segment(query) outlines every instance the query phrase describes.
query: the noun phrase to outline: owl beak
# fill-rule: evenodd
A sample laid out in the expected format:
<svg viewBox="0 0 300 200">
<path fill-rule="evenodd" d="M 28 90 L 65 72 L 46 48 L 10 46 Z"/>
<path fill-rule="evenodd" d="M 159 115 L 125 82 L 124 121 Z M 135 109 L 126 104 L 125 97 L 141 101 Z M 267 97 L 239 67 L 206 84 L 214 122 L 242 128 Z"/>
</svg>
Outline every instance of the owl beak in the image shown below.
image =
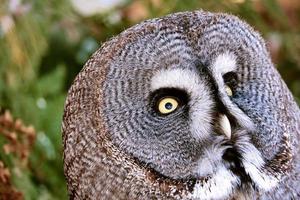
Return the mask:
<svg viewBox="0 0 300 200">
<path fill-rule="evenodd" d="M 227 116 L 223 114 L 222 114 L 219 119 L 219 125 L 221 130 L 220 130 L 229 140 L 231 137 L 231 125 L 229 120 Z"/>
</svg>

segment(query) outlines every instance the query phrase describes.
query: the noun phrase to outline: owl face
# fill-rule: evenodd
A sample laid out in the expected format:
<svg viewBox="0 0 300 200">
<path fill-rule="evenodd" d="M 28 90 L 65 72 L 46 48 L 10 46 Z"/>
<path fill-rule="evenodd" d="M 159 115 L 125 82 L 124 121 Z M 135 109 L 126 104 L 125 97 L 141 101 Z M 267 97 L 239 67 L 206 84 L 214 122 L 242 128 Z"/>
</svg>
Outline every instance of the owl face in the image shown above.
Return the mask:
<svg viewBox="0 0 300 200">
<path fill-rule="evenodd" d="M 273 177 L 265 174 L 261 168 L 264 164 L 264 159 L 251 140 L 255 127 L 253 122 L 235 102 L 244 87 L 239 79 L 239 72 L 240 65 L 256 65 L 260 58 L 241 63 L 245 57 L 253 54 L 242 47 L 241 41 L 237 41 L 224 47 L 221 43 L 215 43 L 213 39 L 198 38 L 196 43 L 189 40 L 188 30 L 176 30 L 174 26 L 142 37 L 126 46 L 110 67 L 105 84 L 105 99 L 104 110 L 111 140 L 119 148 L 135 159 L 143 166 L 147 166 L 162 176 L 177 180 L 196 180 L 209 179 L 208 184 L 215 185 L 216 191 L 222 188 L 224 193 L 228 193 L 244 181 L 244 185 L 253 183 L 252 177 L 260 179 L 259 187 L 270 187 L 277 181 Z M 219 33 L 225 42 L 231 38 L 225 33 Z M 202 44 L 198 41 L 210 41 Z"/>
<path fill-rule="evenodd" d="M 213 174 L 217 169 L 227 148 L 226 141 L 231 141 L 231 125 L 225 105 L 221 101 L 220 97 L 231 99 L 235 80 L 235 61 L 233 56 L 228 53 L 218 56 L 211 67 L 215 67 L 222 62 L 225 71 L 213 70 L 203 66 L 196 58 L 182 59 L 176 56 L 176 63 L 168 58 L 160 63 L 158 59 L 155 63 L 159 66 L 152 65 L 145 69 L 140 64 L 130 61 L 132 69 L 119 68 L 121 76 L 115 77 L 107 75 L 113 79 L 105 83 L 112 89 L 107 91 L 107 99 L 105 109 L 108 123 L 112 129 L 111 137 L 114 143 L 126 152 L 165 176 L 177 179 L 197 178 Z M 220 86 L 216 83 L 215 77 L 219 77 Z M 125 75 L 121 70 L 128 70 Z"/>
<path fill-rule="evenodd" d="M 106 180 L 111 177 L 111 169 L 104 173 L 103 166 L 113 166 L 115 176 L 122 167 L 126 170 L 134 165 L 133 175 L 142 177 L 155 187 L 156 181 L 166 180 L 163 187 L 171 188 L 168 195 L 172 196 L 180 190 L 182 195 L 189 199 L 201 198 L 214 199 L 233 197 L 235 193 L 251 193 L 251 191 L 269 191 L 277 185 L 281 177 L 289 168 L 292 151 L 289 132 L 296 129 L 286 126 L 289 122 L 283 120 L 287 118 L 295 120 L 287 111 L 295 108 L 284 104 L 291 98 L 288 94 L 285 100 L 276 92 L 276 88 L 285 88 L 279 75 L 272 65 L 263 42 L 258 33 L 235 17 L 226 15 L 200 12 L 174 14 L 161 19 L 149 20 L 124 32 L 105 45 L 102 50 L 95 54 L 78 77 L 69 95 L 63 128 L 65 132 L 65 148 L 71 151 L 84 153 L 65 153 L 65 167 L 67 176 L 73 174 L 72 167 L 76 168 L 80 162 L 89 163 L 80 171 L 86 171 L 87 176 L 95 177 L 92 183 L 99 192 L 112 189 L 101 179 Z M 118 161 L 126 157 L 120 164 L 111 165 L 105 156 Z M 69 179 L 71 191 L 75 186 L 71 185 L 78 179 Z M 75 130 L 78 136 L 67 134 L 69 130 Z M 105 139 L 96 137 L 105 130 Z M 75 107 L 70 103 L 77 100 L 81 102 Z M 113 155 L 117 152 L 122 152 L 122 158 Z M 89 152 L 87 147 L 89 143 L 93 151 Z M 182 191 L 180 184 L 184 185 L 186 193 Z M 94 154 L 94 158 L 86 152 Z M 284 110 L 280 110 L 283 104 Z"/>
</svg>

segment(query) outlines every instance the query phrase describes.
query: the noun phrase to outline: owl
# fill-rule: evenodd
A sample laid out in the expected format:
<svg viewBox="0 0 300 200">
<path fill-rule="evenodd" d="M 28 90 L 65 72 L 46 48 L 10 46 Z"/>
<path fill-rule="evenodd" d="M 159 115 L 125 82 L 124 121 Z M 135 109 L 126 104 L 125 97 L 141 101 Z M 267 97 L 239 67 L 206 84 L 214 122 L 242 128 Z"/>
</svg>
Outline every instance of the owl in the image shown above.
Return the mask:
<svg viewBox="0 0 300 200">
<path fill-rule="evenodd" d="M 111 199 L 115 200 L 128 199 L 178 199 L 189 200 L 212 199 L 300 199 L 300 154 L 299 150 L 300 128 L 300 113 L 299 108 L 288 88 L 275 68 L 261 36 L 247 24 L 236 17 L 228 14 L 195 11 L 175 13 L 161 18 L 147 20 L 124 31 L 104 44 L 90 58 L 71 86 L 66 100 L 62 126 L 64 168 L 70 199 Z"/>
</svg>

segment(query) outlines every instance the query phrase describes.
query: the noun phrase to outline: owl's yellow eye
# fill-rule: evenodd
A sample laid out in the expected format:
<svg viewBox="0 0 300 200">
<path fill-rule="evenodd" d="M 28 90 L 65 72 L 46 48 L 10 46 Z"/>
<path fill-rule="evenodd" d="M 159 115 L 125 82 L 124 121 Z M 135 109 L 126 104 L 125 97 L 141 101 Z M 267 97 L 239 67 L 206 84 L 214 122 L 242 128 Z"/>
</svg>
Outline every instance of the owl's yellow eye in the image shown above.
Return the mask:
<svg viewBox="0 0 300 200">
<path fill-rule="evenodd" d="M 227 85 L 225 85 L 225 90 L 227 94 L 227 95 L 231 97 L 233 94 L 232 89 Z"/>
<path fill-rule="evenodd" d="M 158 109 L 161 114 L 168 114 L 174 111 L 178 106 L 178 102 L 176 98 L 170 97 L 164 97 L 166 98 L 162 98 L 158 103 Z"/>
</svg>

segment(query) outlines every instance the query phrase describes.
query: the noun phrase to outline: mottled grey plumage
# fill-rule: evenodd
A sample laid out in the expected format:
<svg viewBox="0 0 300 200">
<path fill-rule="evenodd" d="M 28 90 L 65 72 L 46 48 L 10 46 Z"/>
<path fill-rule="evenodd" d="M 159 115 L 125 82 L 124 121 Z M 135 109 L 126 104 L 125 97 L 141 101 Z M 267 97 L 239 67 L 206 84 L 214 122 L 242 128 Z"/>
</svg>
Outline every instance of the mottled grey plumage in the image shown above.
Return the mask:
<svg viewBox="0 0 300 200">
<path fill-rule="evenodd" d="M 254 199 L 300 199 L 300 155 L 299 151 L 300 117 L 299 109 L 287 87 L 274 67 L 261 37 L 249 26 L 234 16 L 197 11 L 172 14 L 163 18 L 148 20 L 125 31 L 104 44 L 90 59 L 75 80 L 68 94 L 63 121 L 64 161 L 65 174 L 71 199 Z M 172 95 L 183 92 L 187 97 L 176 111 L 168 115 L 160 115 L 155 109 L 158 94 Z M 231 139 L 224 136 L 218 128 L 220 113 L 228 116 L 231 126 Z M 227 95 L 224 86 L 230 74 L 236 77 L 232 97 Z"/>
</svg>

